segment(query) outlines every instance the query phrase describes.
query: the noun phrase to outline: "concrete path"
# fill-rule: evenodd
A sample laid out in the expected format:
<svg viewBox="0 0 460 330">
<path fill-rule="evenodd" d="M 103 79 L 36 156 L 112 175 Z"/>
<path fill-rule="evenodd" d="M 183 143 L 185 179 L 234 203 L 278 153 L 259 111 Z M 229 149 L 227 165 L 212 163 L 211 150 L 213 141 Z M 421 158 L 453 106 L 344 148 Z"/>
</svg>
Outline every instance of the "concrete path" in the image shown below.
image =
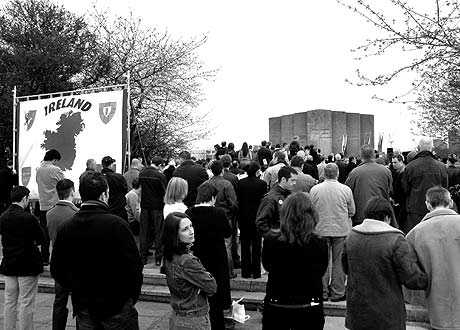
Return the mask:
<svg viewBox="0 0 460 330">
<path fill-rule="evenodd" d="M 140 330 L 167 330 L 169 315 L 171 310 L 169 304 L 156 303 L 150 302 L 138 302 L 136 305 L 139 315 Z M 49 294 L 39 293 L 36 302 L 36 311 L 34 316 L 35 326 L 35 330 L 46 330 L 51 329 L 52 306 L 55 295 Z M 235 330 L 261 330 L 261 314 L 258 312 L 249 312 L 251 319 L 244 324 L 237 324 Z M 327 317 L 326 321 L 325 330 L 340 330 L 344 329 L 344 318 L 338 317 Z M 0 289 L 0 303 L 1 307 L 0 324 L 0 328 L 3 328 L 3 311 L 4 291 Z M 408 324 L 407 330 L 430 329 L 426 325 L 422 325 Z M 75 329 L 75 321 L 69 318 L 67 326 L 67 329 Z"/>
</svg>

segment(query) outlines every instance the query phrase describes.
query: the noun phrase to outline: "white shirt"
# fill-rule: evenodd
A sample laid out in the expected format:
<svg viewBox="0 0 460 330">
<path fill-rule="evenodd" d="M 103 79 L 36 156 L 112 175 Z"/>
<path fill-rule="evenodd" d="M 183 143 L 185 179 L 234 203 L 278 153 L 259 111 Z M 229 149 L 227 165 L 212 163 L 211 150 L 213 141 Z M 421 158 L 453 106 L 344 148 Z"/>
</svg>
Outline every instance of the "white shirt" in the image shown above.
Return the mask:
<svg viewBox="0 0 460 330">
<path fill-rule="evenodd" d="M 164 207 L 163 212 L 164 218 L 168 217 L 166 216 L 173 212 L 179 212 L 183 213 L 187 210 L 187 206 L 184 203 L 180 202 L 175 202 L 177 203 L 169 204 L 165 204 Z"/>
</svg>

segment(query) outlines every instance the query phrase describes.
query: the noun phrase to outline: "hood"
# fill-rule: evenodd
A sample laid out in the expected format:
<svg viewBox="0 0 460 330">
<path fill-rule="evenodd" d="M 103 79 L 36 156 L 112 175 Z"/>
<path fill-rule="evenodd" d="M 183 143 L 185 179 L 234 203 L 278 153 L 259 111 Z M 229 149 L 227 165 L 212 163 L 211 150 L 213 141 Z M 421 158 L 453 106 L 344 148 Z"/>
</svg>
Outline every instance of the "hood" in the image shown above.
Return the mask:
<svg viewBox="0 0 460 330">
<path fill-rule="evenodd" d="M 404 235 L 403 232 L 398 229 L 393 227 L 386 223 L 382 221 L 371 219 L 365 219 L 361 224 L 356 226 L 352 228 L 352 230 L 357 232 L 366 234 L 377 233 L 383 233 L 388 232 L 399 233 L 403 235 Z"/>
</svg>

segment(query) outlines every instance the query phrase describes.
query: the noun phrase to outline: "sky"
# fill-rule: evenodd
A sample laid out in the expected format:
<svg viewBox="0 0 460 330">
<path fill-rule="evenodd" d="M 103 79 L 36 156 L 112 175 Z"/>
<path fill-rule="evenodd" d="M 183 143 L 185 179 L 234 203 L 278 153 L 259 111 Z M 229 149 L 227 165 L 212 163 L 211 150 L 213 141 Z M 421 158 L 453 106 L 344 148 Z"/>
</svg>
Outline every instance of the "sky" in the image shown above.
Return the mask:
<svg viewBox="0 0 460 330">
<path fill-rule="evenodd" d="M 362 19 L 340 5 L 335 0 L 305 1 L 236 0 L 232 1 L 200 0 L 98 0 L 95 6 L 110 9 L 114 15 L 126 15 L 131 11 L 142 18 L 145 23 L 170 32 L 174 38 L 188 38 L 208 34 L 208 41 L 200 50 L 201 59 L 210 68 L 219 68 L 215 81 L 206 85 L 204 91 L 206 99 L 196 111 L 209 114 L 210 125 L 215 128 L 207 140 L 195 142 L 195 148 L 206 149 L 221 141 L 234 142 L 238 150 L 244 140 L 251 144 L 259 144 L 261 140 L 268 139 L 268 118 L 315 109 L 324 109 L 371 114 L 375 116 L 375 144 L 380 133 L 384 136 L 384 148 L 391 146 L 404 151 L 414 147 L 416 138 L 410 134 L 411 117 L 406 105 L 390 104 L 373 99 L 372 95 L 387 96 L 399 95 L 408 89 L 410 81 L 400 81 L 384 89 L 351 86 L 345 79 L 356 79 L 355 70 L 361 66 L 353 57 L 352 49 L 364 43 L 366 39 L 375 37 L 378 32 Z M 94 0 L 56 0 L 72 11 L 83 13 L 91 6 Z M 378 73 L 381 68 L 392 68 L 404 56 L 397 53 L 394 58 L 367 63 L 367 68 Z"/>
</svg>

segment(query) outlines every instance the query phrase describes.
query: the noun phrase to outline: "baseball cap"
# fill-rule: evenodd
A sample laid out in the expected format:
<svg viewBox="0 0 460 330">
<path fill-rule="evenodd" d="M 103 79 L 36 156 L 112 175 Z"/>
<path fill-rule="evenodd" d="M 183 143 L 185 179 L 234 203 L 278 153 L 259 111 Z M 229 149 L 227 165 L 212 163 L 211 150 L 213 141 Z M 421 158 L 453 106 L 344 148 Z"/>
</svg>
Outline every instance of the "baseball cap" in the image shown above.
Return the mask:
<svg viewBox="0 0 460 330">
<path fill-rule="evenodd" d="M 103 157 L 101 162 L 103 167 L 104 165 L 105 167 L 109 166 L 115 162 L 116 162 L 116 160 L 109 156 L 104 156 L 106 157 Z"/>
</svg>

